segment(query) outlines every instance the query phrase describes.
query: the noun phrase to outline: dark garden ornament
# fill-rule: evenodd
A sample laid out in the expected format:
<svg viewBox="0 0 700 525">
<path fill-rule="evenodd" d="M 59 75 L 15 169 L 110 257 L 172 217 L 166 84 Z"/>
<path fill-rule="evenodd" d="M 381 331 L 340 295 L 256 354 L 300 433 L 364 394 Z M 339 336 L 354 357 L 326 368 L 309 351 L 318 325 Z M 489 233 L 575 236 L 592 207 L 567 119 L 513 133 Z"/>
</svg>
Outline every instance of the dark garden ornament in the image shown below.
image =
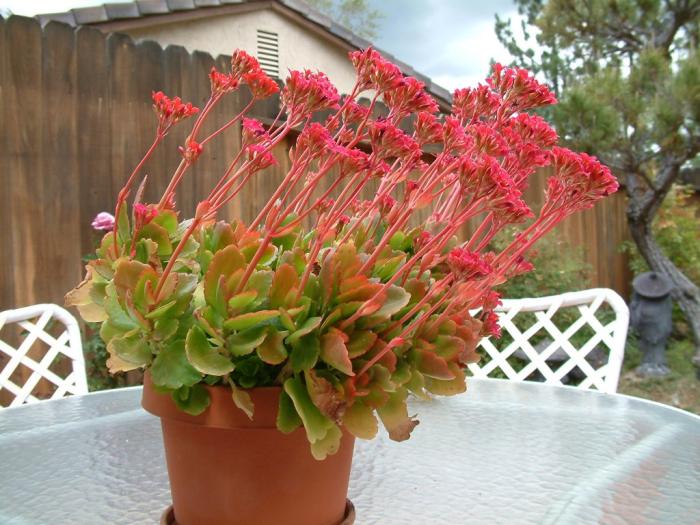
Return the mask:
<svg viewBox="0 0 700 525">
<path fill-rule="evenodd" d="M 647 272 L 637 276 L 633 282 L 633 294 L 630 309 L 632 327 L 638 334 L 640 347 L 643 353 L 642 362 L 636 369 L 637 374 L 644 377 L 662 377 L 667 375 L 670 371 L 667 365 L 665 352 L 666 344 L 672 329 L 672 307 L 671 292 L 674 286 L 666 276 L 653 272 Z"/>
</svg>

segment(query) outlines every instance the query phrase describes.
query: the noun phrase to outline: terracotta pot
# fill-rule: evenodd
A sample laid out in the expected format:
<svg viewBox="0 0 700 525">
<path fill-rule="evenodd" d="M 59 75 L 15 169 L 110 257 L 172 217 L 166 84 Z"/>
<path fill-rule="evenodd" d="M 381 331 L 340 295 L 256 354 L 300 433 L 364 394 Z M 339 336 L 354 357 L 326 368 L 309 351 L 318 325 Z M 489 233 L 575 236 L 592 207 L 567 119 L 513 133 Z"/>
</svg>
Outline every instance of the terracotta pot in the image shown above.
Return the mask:
<svg viewBox="0 0 700 525">
<path fill-rule="evenodd" d="M 154 390 L 149 374 L 145 374 L 142 405 L 149 412 L 161 418 L 162 429 L 173 503 L 175 521 L 180 525 L 333 525 L 346 523 L 346 498 L 355 438 L 345 432 L 338 452 L 322 461 L 315 460 L 310 453 L 307 438 L 302 427 L 289 435 L 281 434 L 275 426 L 280 387 L 257 388 L 249 391 L 255 406 L 255 415 L 252 421 L 233 403 L 229 389 L 225 387 L 207 387 L 211 396 L 211 406 L 200 416 L 190 416 L 177 408 L 169 395 L 159 393 Z"/>
</svg>

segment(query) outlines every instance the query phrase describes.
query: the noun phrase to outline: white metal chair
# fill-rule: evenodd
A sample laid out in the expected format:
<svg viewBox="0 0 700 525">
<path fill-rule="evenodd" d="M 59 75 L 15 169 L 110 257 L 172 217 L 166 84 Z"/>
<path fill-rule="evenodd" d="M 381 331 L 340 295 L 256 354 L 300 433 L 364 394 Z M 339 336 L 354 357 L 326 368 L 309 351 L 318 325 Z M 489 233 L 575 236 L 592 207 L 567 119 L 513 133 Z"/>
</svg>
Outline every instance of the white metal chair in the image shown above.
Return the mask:
<svg viewBox="0 0 700 525">
<path fill-rule="evenodd" d="M 488 357 L 484 362 L 468 365 L 474 377 L 483 378 L 491 376 L 499 370 L 510 380 L 523 381 L 539 373 L 540 379 L 549 384 L 564 384 L 563 380 L 578 367 L 578 373 L 584 376 L 577 386 L 584 389 L 594 388 L 607 393 L 616 392 L 622 364 L 629 321 L 629 310 L 624 300 L 614 290 L 599 288 L 546 297 L 509 300 L 504 300 L 502 305 L 497 308 L 503 335 L 507 341 L 498 348 L 490 338 L 483 338 L 480 345 Z M 577 309 L 579 317 L 572 323 L 560 329 L 552 318 L 562 309 Z M 527 362 L 521 370 L 514 369 L 508 359 L 515 356 Z M 553 369 L 548 363 L 556 354 L 561 365 Z M 540 344 L 534 346 L 531 341 L 534 336 L 540 337 Z M 577 334 L 578 349 L 572 342 L 572 338 Z M 591 356 L 596 353 L 598 364 Z M 599 317 L 614 317 L 610 321 Z M 516 320 L 521 313 L 527 315 Z M 599 359 L 606 352 L 607 358 Z"/>
<path fill-rule="evenodd" d="M 0 312 L 0 352 L 9 356 L 9 360 L 0 373 L 0 390 L 5 389 L 15 396 L 9 406 L 14 406 L 40 401 L 32 393 L 39 381 L 43 378 L 54 384 L 56 388 L 50 399 L 63 397 L 68 394 L 84 394 L 88 392 L 86 373 L 79 326 L 75 318 L 66 310 L 55 304 L 38 304 L 17 309 Z M 72 360 L 72 370 L 64 379 L 49 368 L 55 359 L 61 356 L 66 356 Z M 9 325 L 15 323 L 22 329 L 14 336 L 19 342 L 17 349 L 2 340 L 3 328 L 8 332 Z M 44 343 L 48 349 L 38 361 L 29 357 L 28 352 L 37 343 Z M 21 387 L 16 382 L 20 364 L 33 372 Z M 18 372 L 12 380 L 14 371 Z"/>
</svg>

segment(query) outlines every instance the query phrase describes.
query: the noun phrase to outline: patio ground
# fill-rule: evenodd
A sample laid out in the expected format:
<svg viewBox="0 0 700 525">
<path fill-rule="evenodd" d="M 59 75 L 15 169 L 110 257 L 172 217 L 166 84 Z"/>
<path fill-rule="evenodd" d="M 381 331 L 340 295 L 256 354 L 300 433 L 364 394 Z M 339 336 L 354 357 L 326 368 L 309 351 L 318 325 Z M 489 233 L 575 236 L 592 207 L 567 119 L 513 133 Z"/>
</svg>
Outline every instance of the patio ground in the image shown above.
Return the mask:
<svg viewBox="0 0 700 525">
<path fill-rule="evenodd" d="M 670 339 L 667 351 L 668 362 L 672 372 L 668 377 L 661 379 L 648 379 L 640 378 L 634 372 L 634 368 L 641 362 L 641 354 L 633 337 L 629 342 L 626 349 L 623 373 L 619 383 L 618 392 L 648 399 L 674 406 L 700 415 L 700 380 L 697 376 L 697 371 L 691 361 L 694 350 L 693 344 L 689 337 L 681 339 Z"/>
</svg>

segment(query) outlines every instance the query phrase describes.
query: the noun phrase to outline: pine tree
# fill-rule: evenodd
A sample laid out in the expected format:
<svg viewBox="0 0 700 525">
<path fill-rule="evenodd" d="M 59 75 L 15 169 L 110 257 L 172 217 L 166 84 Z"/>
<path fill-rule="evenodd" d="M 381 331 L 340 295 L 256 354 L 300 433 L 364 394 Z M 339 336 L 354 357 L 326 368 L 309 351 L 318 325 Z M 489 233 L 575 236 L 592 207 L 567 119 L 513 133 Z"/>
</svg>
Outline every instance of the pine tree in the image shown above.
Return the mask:
<svg viewBox="0 0 700 525">
<path fill-rule="evenodd" d="M 516 64 L 533 69 L 551 83 L 561 102 L 551 110 L 551 116 L 561 137 L 574 147 L 596 155 L 617 174 L 628 196 L 627 219 L 632 238 L 651 269 L 670 278 L 675 286 L 674 297 L 683 311 L 695 336 L 696 354 L 694 360 L 700 366 L 700 289 L 670 260 L 657 243 L 652 230 L 653 219 L 684 167 L 697 163 L 700 150 L 700 54 L 697 49 L 700 32 L 700 0 L 514 0 L 523 19 L 521 36 L 514 30 L 511 20 L 496 19 L 496 35 L 513 55 Z"/>
</svg>

